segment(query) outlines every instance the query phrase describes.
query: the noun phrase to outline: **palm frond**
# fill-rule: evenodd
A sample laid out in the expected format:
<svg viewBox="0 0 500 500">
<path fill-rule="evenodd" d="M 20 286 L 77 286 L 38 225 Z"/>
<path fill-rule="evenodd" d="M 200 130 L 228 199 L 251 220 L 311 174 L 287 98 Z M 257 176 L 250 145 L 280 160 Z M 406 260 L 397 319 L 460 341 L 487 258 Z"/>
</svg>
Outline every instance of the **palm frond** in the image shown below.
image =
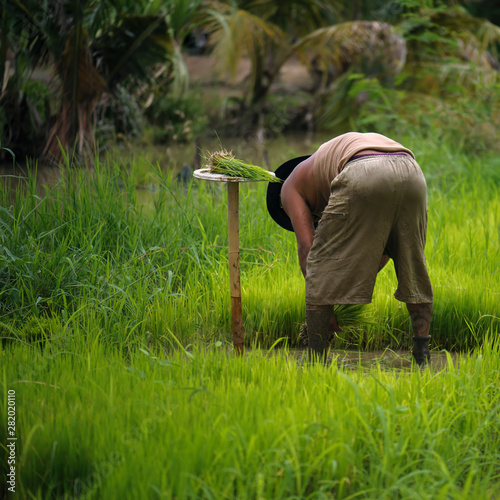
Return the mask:
<svg viewBox="0 0 500 500">
<path fill-rule="evenodd" d="M 166 13 L 156 15 L 125 15 L 121 17 L 118 24 L 103 32 L 92 44 L 92 48 L 99 60 L 107 79 L 110 84 L 130 74 L 143 78 L 149 76 L 150 68 L 159 63 L 171 62 L 171 58 L 174 48 L 174 41 L 166 22 Z"/>
<path fill-rule="evenodd" d="M 312 69 L 323 74 L 325 78 L 323 86 L 327 83 L 327 75 L 330 74 L 330 81 L 334 80 L 350 69 L 370 75 L 385 76 L 394 76 L 400 72 L 406 59 L 406 44 L 401 35 L 389 24 L 372 21 L 353 21 L 319 29 L 300 40 L 296 43 L 295 48 L 303 63 Z"/>
<path fill-rule="evenodd" d="M 203 10 L 203 0 L 177 0 L 172 4 L 172 9 L 169 15 L 169 24 L 176 40 L 181 43 L 187 33 L 195 27 L 200 22 L 202 18 L 201 14 Z"/>
<path fill-rule="evenodd" d="M 287 38 L 279 27 L 260 18 L 247 11 L 239 9 L 228 12 L 221 12 L 213 10 L 209 12 L 212 18 L 212 41 L 214 54 L 224 69 L 228 69 L 233 76 L 235 75 L 238 61 L 243 56 L 248 56 L 253 65 L 258 64 L 269 45 L 282 45 Z"/>
<path fill-rule="evenodd" d="M 319 27 L 334 24 L 339 12 L 343 9 L 341 0 L 247 0 L 238 3 L 240 9 L 247 10 L 253 14 L 279 27 L 288 34 L 290 38 L 300 36 L 304 36 Z"/>
<path fill-rule="evenodd" d="M 500 27 L 488 21 L 482 22 L 477 31 L 477 37 L 481 46 L 482 50 L 488 50 L 492 54 L 494 58 L 498 60 L 499 55 L 497 47 L 499 46 L 500 42 Z"/>
</svg>

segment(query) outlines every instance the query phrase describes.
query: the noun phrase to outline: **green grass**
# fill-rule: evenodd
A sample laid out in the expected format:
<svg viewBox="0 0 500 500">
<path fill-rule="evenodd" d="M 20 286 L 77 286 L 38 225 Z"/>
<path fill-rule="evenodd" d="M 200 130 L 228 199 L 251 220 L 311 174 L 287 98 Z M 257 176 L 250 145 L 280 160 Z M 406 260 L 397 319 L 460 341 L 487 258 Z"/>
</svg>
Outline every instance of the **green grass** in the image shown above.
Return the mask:
<svg viewBox="0 0 500 500">
<path fill-rule="evenodd" d="M 240 256 L 244 331 L 247 346 L 258 346 L 241 359 L 232 355 L 227 245 L 227 196 L 225 186 L 196 179 L 186 186 L 138 158 L 126 166 L 116 159 L 97 162 L 95 173 L 67 167 L 59 184 L 44 197 L 31 177 L 24 191 L 0 193 L 0 296 L 1 436 L 6 435 L 7 390 L 16 390 L 17 488 L 19 498 L 41 499 L 52 498 L 263 498 L 496 498 L 500 495 L 499 374 L 500 229 L 499 162 L 495 157 L 469 157 L 448 146 L 402 139 L 416 154 L 428 180 L 429 226 L 426 254 L 436 298 L 431 328 L 433 348 L 461 351 L 457 364 L 450 361 L 442 371 L 393 371 L 378 364 L 352 371 L 338 366 L 299 366 L 287 349 L 298 345 L 299 326 L 304 320 L 304 284 L 298 265 L 294 235 L 279 228 L 266 213 L 264 183 L 243 184 L 240 190 Z M 392 264 L 379 274 L 372 304 L 359 308 L 343 308 L 338 315 L 344 329 L 332 346 L 364 349 L 407 348 L 412 344 L 407 310 L 392 297 L 397 284 Z M 2 439 L 1 472 L 7 472 L 7 442 Z M 288 348 L 268 355 L 266 350 L 277 344 Z M 153 191 L 136 190 L 136 185 L 158 187 Z"/>
<path fill-rule="evenodd" d="M 152 340 L 168 347 L 164 324 L 186 345 L 200 341 L 230 340 L 230 302 L 228 280 L 226 186 L 195 179 L 188 187 L 178 186 L 171 177 L 151 167 L 140 174 L 141 182 L 146 175 L 150 184 L 158 186 L 158 193 L 135 191 L 135 176 L 113 161 L 97 165 L 95 176 L 72 168 L 61 182 L 47 197 L 36 196 L 34 182 L 11 203 L 4 193 L 1 211 L 0 258 L 0 323 L 6 331 L 13 327 L 21 335 L 33 318 L 43 320 L 58 318 L 62 321 L 103 328 L 103 342 L 120 343 L 152 334 Z M 451 349 L 471 349 L 491 326 L 498 330 L 500 227 L 499 167 L 497 158 L 471 158 L 443 149 L 414 148 L 429 182 L 429 227 L 426 254 L 436 297 L 432 328 L 435 347 Z M 265 183 L 253 183 L 240 188 L 240 259 L 245 337 L 248 344 L 258 341 L 265 348 L 284 336 L 295 346 L 300 323 L 304 322 L 304 287 L 297 261 L 294 235 L 277 226 L 265 211 Z M 397 284 L 391 263 L 379 276 L 372 304 L 360 310 L 347 308 L 338 313 L 346 330 L 336 339 L 336 347 L 357 346 L 361 348 L 408 347 L 411 329 L 406 311 L 392 296 Z"/>
<path fill-rule="evenodd" d="M 476 355 L 459 357 L 457 368 L 450 360 L 444 371 L 387 372 L 378 366 L 357 371 L 345 371 L 333 366 L 299 367 L 292 356 L 255 351 L 242 358 L 227 354 L 223 346 L 172 352 L 167 358 L 142 348 L 126 356 L 118 349 L 106 349 L 97 334 L 74 331 L 78 336 L 71 349 L 59 350 L 8 349 L 2 352 L 2 412 L 5 416 L 6 388 L 16 390 L 19 498 L 170 498 L 391 498 L 484 498 L 497 499 L 500 492 L 500 441 L 498 416 L 500 409 L 500 362 L 498 341 L 486 340 Z M 3 436 L 6 421 L 0 423 Z"/>
</svg>

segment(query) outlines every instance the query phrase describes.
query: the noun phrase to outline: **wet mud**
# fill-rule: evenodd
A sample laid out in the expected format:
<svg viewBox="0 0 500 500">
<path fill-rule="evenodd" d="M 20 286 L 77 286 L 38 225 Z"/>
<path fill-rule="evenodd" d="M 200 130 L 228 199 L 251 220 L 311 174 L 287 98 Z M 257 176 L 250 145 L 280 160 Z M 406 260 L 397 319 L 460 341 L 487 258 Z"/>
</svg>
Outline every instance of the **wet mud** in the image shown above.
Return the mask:
<svg viewBox="0 0 500 500">
<path fill-rule="evenodd" d="M 381 369 L 409 371 L 417 366 L 413 361 L 411 351 L 407 350 L 397 350 L 385 349 L 387 350 L 372 351 L 366 352 L 351 350 L 329 350 L 328 356 L 327 365 L 335 364 L 340 368 L 348 370 L 359 370 L 368 369 L 378 365 Z M 434 371 L 439 371 L 445 369 L 448 365 L 448 354 L 454 366 L 457 366 L 457 354 L 444 351 L 431 351 L 431 357 L 429 368 Z M 286 351 L 288 355 L 297 359 L 298 363 L 302 363 L 307 360 L 307 348 L 293 348 Z M 271 353 L 277 355 L 281 354 L 285 355 L 285 350 L 277 349 Z"/>
</svg>

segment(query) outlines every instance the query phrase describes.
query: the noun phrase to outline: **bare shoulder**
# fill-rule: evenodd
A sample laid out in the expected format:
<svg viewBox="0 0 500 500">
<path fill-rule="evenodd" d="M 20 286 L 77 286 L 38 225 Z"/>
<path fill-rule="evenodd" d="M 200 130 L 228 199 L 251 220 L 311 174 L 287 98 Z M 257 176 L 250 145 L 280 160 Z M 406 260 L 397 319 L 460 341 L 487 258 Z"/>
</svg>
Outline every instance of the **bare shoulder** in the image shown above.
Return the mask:
<svg viewBox="0 0 500 500">
<path fill-rule="evenodd" d="M 293 171 L 283 185 L 284 189 L 287 184 L 289 188 L 292 187 L 299 191 L 308 190 L 309 185 L 314 182 L 314 176 L 313 172 L 314 158 L 314 154 L 308 158 L 300 163 Z"/>
</svg>

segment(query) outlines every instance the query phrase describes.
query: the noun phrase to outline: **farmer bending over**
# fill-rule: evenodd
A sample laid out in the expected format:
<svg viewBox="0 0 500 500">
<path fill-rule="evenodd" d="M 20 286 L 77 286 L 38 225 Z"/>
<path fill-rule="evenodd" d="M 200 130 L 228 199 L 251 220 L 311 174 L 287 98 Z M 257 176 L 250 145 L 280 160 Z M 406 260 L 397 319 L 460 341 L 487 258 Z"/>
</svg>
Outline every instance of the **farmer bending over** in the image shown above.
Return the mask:
<svg viewBox="0 0 500 500">
<path fill-rule="evenodd" d="M 432 312 L 433 292 L 426 266 L 424 251 L 427 225 L 426 184 L 423 174 L 411 151 L 395 141 L 380 134 L 351 132 L 336 137 L 325 143 L 311 156 L 291 159 L 276 170 L 276 175 L 283 179 L 284 183 L 270 183 L 267 196 L 268 209 L 273 219 L 283 227 L 295 232 L 300 266 L 306 282 L 306 319 L 308 335 L 309 356 L 325 359 L 330 333 L 341 330 L 338 326 L 333 307 L 338 304 L 362 304 L 371 302 L 376 276 L 389 259 L 393 259 L 398 282 L 395 298 L 406 303 L 411 319 L 414 336 L 413 357 L 419 365 L 427 364 L 430 358 L 429 343 L 429 329 Z"/>
</svg>

